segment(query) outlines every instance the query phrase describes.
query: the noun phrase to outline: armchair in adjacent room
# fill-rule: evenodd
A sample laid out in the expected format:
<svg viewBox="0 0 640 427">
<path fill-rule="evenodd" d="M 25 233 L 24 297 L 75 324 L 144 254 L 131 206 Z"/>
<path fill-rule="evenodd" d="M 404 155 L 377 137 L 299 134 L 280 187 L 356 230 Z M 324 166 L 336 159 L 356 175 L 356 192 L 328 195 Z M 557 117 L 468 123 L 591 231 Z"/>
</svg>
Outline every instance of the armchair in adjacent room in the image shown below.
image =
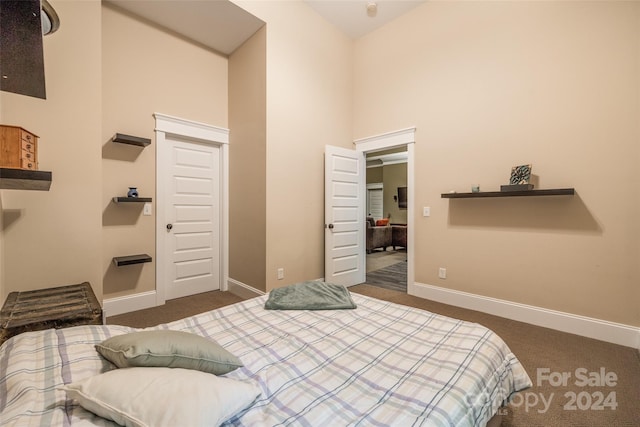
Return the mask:
<svg viewBox="0 0 640 427">
<path fill-rule="evenodd" d="M 392 225 L 392 244 L 394 251 L 398 247 L 402 247 L 406 249 L 407 247 L 407 225 Z"/>
<path fill-rule="evenodd" d="M 374 249 L 381 248 L 385 251 L 387 246 L 391 246 L 392 242 L 392 236 L 391 227 L 388 225 L 376 225 L 376 221 L 371 217 L 367 217 L 366 224 L 366 247 L 367 253 L 371 253 Z"/>
</svg>

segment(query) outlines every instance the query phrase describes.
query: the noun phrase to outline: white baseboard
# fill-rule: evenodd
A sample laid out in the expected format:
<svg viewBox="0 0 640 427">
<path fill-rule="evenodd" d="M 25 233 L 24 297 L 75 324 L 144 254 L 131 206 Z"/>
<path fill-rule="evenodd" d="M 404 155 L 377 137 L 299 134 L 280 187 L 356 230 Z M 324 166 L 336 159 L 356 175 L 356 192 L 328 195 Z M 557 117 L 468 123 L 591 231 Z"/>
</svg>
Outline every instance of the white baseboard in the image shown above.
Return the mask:
<svg viewBox="0 0 640 427">
<path fill-rule="evenodd" d="M 157 306 L 156 290 L 103 300 L 103 316 L 104 318 L 139 310 L 155 307 Z M 247 299 L 266 294 L 265 293 L 245 284 L 233 279 L 227 279 L 227 290 L 232 293 L 243 298 Z"/>
<path fill-rule="evenodd" d="M 105 313 L 105 318 L 108 316 L 113 316 L 143 309 L 154 307 L 156 306 L 156 290 L 146 292 L 103 300 L 103 310 Z"/>
<path fill-rule="evenodd" d="M 229 278 L 227 281 L 227 290 L 233 294 L 243 298 L 247 299 L 259 296 L 265 295 L 265 292 L 256 289 L 248 285 L 236 280 Z"/>
<path fill-rule="evenodd" d="M 410 294 L 423 298 L 447 304 L 487 313 L 548 328 L 630 347 L 640 350 L 640 328 L 612 322 L 518 303 L 420 283 L 416 283 L 410 287 Z M 156 291 L 149 291 L 132 295 L 107 299 L 103 300 L 104 317 L 113 316 L 156 306 Z M 228 291 L 245 299 L 263 295 L 266 293 L 241 282 L 229 278 L 227 282 Z"/>
<path fill-rule="evenodd" d="M 630 347 L 640 349 L 640 328 L 628 325 L 557 311 L 464 292 L 420 283 L 416 283 L 408 289 L 412 295 L 446 304 L 483 312 L 510 319 L 524 322 L 561 331 Z"/>
</svg>

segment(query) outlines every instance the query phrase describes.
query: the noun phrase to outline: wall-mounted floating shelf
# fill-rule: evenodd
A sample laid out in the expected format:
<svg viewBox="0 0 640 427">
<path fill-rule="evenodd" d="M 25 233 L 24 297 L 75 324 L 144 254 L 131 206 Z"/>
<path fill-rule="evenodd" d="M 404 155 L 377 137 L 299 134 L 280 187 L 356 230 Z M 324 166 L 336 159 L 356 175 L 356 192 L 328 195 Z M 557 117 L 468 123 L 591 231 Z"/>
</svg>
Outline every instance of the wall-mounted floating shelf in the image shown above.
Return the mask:
<svg viewBox="0 0 640 427">
<path fill-rule="evenodd" d="M 552 196 L 575 195 L 575 188 L 564 188 L 562 189 L 549 189 L 533 190 L 511 191 L 478 192 L 462 193 L 442 193 L 440 198 L 480 198 L 503 197 L 538 196 Z"/>
<path fill-rule="evenodd" d="M 6 168 L 0 168 L 0 189 L 27 190 L 49 191 L 52 179 L 52 172 L 48 171 L 29 170 Z"/>
<path fill-rule="evenodd" d="M 112 199 L 114 203 L 141 203 L 152 202 L 152 198 L 142 197 L 113 197 L 113 199 Z"/>
<path fill-rule="evenodd" d="M 133 136 L 119 133 L 116 133 L 112 139 L 112 142 L 138 146 L 145 147 L 151 144 L 151 139 Z"/>
<path fill-rule="evenodd" d="M 133 255 L 117 257 L 113 257 L 113 262 L 117 267 L 136 264 L 151 262 L 152 260 L 151 256 L 144 254 L 136 254 L 138 255 Z"/>
</svg>

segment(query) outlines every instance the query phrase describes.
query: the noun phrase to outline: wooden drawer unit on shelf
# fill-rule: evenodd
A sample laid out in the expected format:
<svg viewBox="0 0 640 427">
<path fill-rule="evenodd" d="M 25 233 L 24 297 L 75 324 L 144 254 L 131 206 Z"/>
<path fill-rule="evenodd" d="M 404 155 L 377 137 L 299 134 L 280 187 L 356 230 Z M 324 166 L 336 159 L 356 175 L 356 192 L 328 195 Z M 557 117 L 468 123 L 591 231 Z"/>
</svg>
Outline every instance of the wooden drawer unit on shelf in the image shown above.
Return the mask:
<svg viewBox="0 0 640 427">
<path fill-rule="evenodd" d="M 0 125 L 0 167 L 29 170 L 38 170 L 37 151 L 38 136 L 20 127 L 3 125 Z"/>
</svg>

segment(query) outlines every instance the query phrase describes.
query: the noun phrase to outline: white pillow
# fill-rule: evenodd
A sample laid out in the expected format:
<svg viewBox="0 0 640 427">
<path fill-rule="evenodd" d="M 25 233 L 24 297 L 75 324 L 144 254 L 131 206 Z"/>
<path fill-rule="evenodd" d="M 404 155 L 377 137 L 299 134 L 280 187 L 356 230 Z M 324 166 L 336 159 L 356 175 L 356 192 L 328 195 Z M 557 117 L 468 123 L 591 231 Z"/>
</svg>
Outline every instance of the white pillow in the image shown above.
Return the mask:
<svg viewBox="0 0 640 427">
<path fill-rule="evenodd" d="M 62 387 L 70 398 L 76 399 L 83 408 L 97 415 L 128 427 L 190 426 L 217 426 L 251 404 L 260 393 L 258 385 L 189 369 L 158 367 L 134 367 L 109 371 Z"/>
</svg>

